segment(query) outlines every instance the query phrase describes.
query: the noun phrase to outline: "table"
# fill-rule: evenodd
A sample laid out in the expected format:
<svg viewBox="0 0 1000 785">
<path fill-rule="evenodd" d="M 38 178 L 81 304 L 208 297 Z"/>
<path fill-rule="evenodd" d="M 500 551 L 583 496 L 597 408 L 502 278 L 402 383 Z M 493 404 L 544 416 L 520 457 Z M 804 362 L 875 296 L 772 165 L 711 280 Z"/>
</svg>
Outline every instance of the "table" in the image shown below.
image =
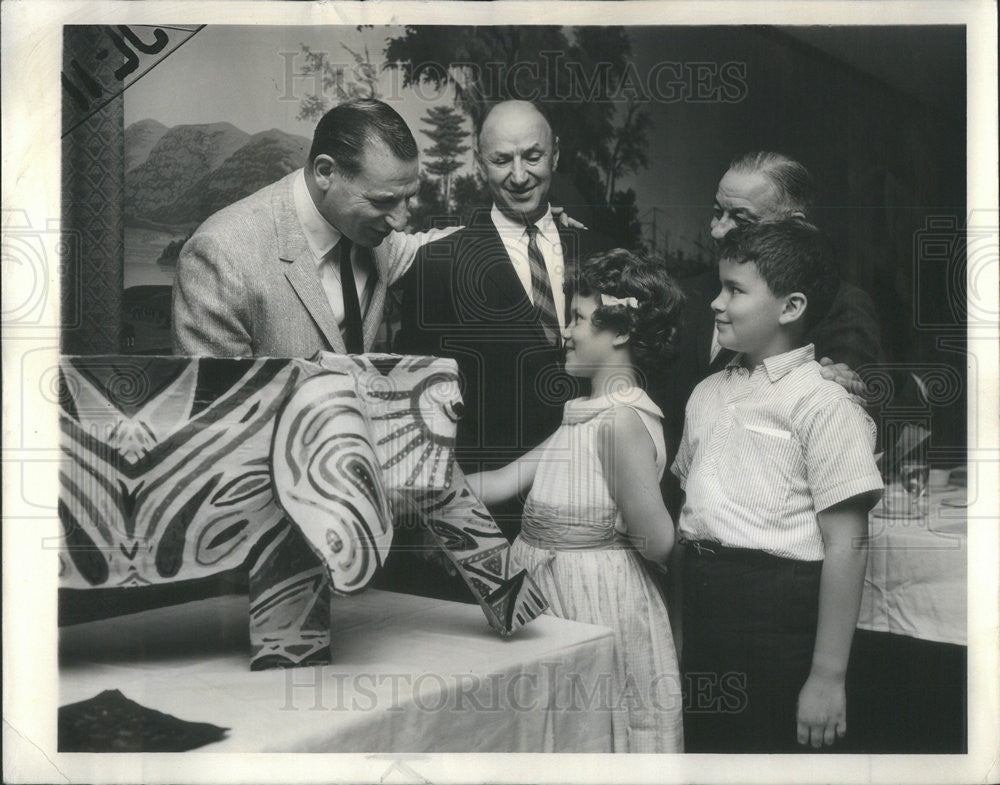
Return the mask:
<svg viewBox="0 0 1000 785">
<path fill-rule="evenodd" d="M 936 642 L 966 645 L 967 508 L 951 506 L 965 499 L 966 489 L 946 487 L 930 489 L 928 516 L 921 518 L 898 518 L 882 517 L 882 502 L 873 510 L 870 519 L 870 547 L 858 628 L 889 633 Z"/>
<path fill-rule="evenodd" d="M 883 518 L 881 503 L 870 515 L 870 550 L 860 613 L 847 678 L 848 720 L 848 751 L 860 753 L 925 754 L 963 753 L 967 743 L 967 508 L 952 506 L 965 500 L 965 488 L 931 488 L 928 515 L 923 518 Z"/>
<path fill-rule="evenodd" d="M 253 672 L 249 671 L 246 597 L 224 596 L 60 629 L 60 706 L 89 698 L 106 689 L 117 689 L 139 704 L 194 722 L 207 722 L 232 729 L 225 739 L 199 749 L 205 752 L 476 752 L 611 752 L 611 719 L 609 706 L 587 705 L 601 674 L 612 673 L 613 637 L 609 629 L 543 615 L 505 641 L 489 629 L 478 606 L 382 591 L 371 590 L 333 602 L 333 665 Z"/>
</svg>

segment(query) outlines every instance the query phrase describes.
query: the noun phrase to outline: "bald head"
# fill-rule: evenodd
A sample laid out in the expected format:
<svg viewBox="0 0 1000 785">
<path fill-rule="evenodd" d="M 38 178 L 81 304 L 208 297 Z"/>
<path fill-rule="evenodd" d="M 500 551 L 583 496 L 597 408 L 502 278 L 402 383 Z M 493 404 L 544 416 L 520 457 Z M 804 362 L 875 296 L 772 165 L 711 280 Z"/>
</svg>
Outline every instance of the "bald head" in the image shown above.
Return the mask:
<svg viewBox="0 0 1000 785">
<path fill-rule="evenodd" d="M 530 127 L 540 132 L 543 127 L 551 139 L 552 131 L 547 120 L 540 110 L 533 104 L 527 101 L 519 100 L 507 100 L 499 103 L 490 108 L 482 122 L 479 137 L 480 145 L 486 137 L 487 142 L 498 130 L 502 133 L 513 127 L 523 128 Z"/>
<path fill-rule="evenodd" d="M 494 106 L 484 119 L 479 135 L 476 158 L 478 168 L 488 185 L 495 204 L 509 218 L 524 222 L 536 222 L 548 209 L 548 197 L 552 176 L 558 162 L 558 141 L 546 119 L 536 107 L 526 101 L 506 101 Z"/>
</svg>

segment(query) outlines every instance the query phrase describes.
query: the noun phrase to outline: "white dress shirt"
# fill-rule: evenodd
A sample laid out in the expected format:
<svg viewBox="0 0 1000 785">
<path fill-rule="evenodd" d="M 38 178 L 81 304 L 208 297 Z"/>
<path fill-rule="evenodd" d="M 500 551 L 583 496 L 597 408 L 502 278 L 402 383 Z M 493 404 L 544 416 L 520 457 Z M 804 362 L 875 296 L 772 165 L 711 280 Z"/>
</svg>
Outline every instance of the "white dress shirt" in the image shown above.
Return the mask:
<svg viewBox="0 0 1000 785">
<path fill-rule="evenodd" d="M 564 274 L 564 263 L 561 240 L 550 208 L 536 223 L 538 229 L 537 244 L 544 259 L 548 275 L 560 329 L 565 328 L 565 295 L 563 290 Z M 512 220 L 505 215 L 494 205 L 491 211 L 491 219 L 498 232 L 517 275 L 529 299 L 533 302 L 530 263 L 528 257 L 528 248 L 529 240 L 525 224 Z"/>
<path fill-rule="evenodd" d="M 341 240 L 342 234 L 322 216 L 309 193 L 306 183 L 304 169 L 293 184 L 293 196 L 296 212 L 309 246 L 315 258 L 319 275 L 337 322 L 342 328 L 345 315 L 343 293 L 340 279 L 339 254 L 327 259 L 327 255 Z M 374 286 L 368 286 L 372 271 L 370 265 L 357 263 L 356 246 L 352 251 L 352 267 L 362 315 L 366 314 Z"/>
</svg>

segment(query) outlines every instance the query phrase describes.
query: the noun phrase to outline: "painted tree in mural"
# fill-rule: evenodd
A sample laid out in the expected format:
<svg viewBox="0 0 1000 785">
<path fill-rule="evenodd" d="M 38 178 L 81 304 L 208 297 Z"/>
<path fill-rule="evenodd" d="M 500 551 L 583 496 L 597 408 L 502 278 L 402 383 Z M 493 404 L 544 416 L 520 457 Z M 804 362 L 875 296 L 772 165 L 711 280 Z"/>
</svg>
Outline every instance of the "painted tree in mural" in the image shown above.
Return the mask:
<svg viewBox="0 0 1000 785">
<path fill-rule="evenodd" d="M 344 101 L 359 98 L 382 98 L 378 82 L 378 68 L 372 63 L 367 45 L 363 45 L 361 49 L 355 49 L 342 42 L 340 46 L 354 61 L 349 72 L 343 63 L 333 61 L 329 52 L 313 51 L 309 46 L 301 45 L 303 60 L 301 75 L 313 75 L 318 81 L 318 89 L 315 93 L 301 97 L 297 120 L 317 120 L 331 108 Z"/>
<path fill-rule="evenodd" d="M 490 206 L 492 198 L 487 187 L 477 172 L 456 177 L 453 186 L 453 195 L 459 222 L 463 225 L 469 225 L 473 212 Z"/>
<path fill-rule="evenodd" d="M 635 96 L 629 96 L 621 124 L 613 129 L 611 143 L 604 156 L 600 158 L 600 163 L 606 174 L 607 185 L 604 198 L 610 205 L 615 197 L 617 180 L 621 175 L 637 171 L 648 166 L 648 158 L 646 154 L 647 132 L 651 124 L 649 113 L 642 111 L 640 104 Z"/>
<path fill-rule="evenodd" d="M 470 146 L 462 143 L 469 139 L 469 133 L 464 127 L 464 117 L 452 107 L 445 105 L 430 108 L 421 120 L 431 127 L 421 131 L 435 143 L 424 151 L 426 155 L 424 166 L 427 171 L 440 178 L 443 188 L 443 202 L 446 207 L 450 207 L 452 194 L 452 176 L 462 165 L 460 158 L 470 150 Z"/>
<path fill-rule="evenodd" d="M 463 115 L 449 106 L 430 110 L 424 119 L 432 128 L 424 131 L 434 143 L 425 153 L 417 198 L 411 208 L 409 229 L 421 232 L 435 225 L 453 223 L 457 220 L 467 221 L 468 215 L 475 207 L 490 202 L 484 185 L 475 174 L 454 175 L 461 166 L 458 160 L 469 148 L 462 142 L 470 138 L 470 134 L 462 129 Z M 315 80 L 315 91 L 300 98 L 298 119 L 315 121 L 336 104 L 356 98 L 382 98 L 378 80 L 379 65 L 373 62 L 367 45 L 354 48 L 342 42 L 341 47 L 353 59 L 353 67 L 335 60 L 329 52 L 315 51 L 303 44 L 297 61 L 299 84 L 309 84 L 308 76 Z M 398 305 L 391 296 L 387 306 L 391 324 L 396 322 L 395 313 Z M 367 26 L 358 26 L 359 31 Z"/>
<path fill-rule="evenodd" d="M 490 104 L 510 98 L 523 98 L 552 108 L 551 119 L 560 138 L 560 168 L 568 180 L 553 185 L 553 194 L 567 204 L 598 206 L 593 216 L 582 216 L 591 227 L 607 233 L 621 244 L 634 247 L 640 242 L 640 228 L 632 190 L 618 190 L 616 183 L 624 175 L 646 166 L 645 150 L 650 117 L 641 107 L 642 82 L 632 61 L 631 41 L 623 27 L 580 27 L 569 29 L 551 26 L 498 27 L 424 26 L 406 28 L 404 35 L 388 40 L 385 52 L 388 67 L 401 69 L 404 86 L 426 82 L 438 87 L 449 85 L 455 90 L 456 103 L 468 113 L 477 128 Z"/>
</svg>

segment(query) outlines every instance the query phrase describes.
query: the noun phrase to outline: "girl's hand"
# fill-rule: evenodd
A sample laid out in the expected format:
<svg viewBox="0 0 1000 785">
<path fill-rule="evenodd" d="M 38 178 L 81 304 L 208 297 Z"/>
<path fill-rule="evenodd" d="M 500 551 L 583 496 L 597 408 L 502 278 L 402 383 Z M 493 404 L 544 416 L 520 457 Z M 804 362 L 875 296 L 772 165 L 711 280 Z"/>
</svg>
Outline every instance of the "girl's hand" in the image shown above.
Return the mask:
<svg viewBox="0 0 1000 785">
<path fill-rule="evenodd" d="M 797 720 L 797 740 L 800 745 L 810 744 L 814 748 L 832 745 L 837 738 L 843 738 L 846 733 L 846 696 L 844 679 L 811 673 L 798 697 Z"/>
</svg>

